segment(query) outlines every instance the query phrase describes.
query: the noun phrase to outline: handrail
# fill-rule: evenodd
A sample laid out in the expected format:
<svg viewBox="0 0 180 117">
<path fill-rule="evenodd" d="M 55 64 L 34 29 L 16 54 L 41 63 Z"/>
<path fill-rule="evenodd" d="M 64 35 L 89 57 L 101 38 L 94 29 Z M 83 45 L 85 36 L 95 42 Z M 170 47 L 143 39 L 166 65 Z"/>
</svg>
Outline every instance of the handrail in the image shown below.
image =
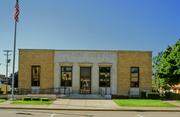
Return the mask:
<svg viewBox="0 0 180 117">
<path fill-rule="evenodd" d="M 20 95 L 35 94 L 54 94 L 59 95 L 60 94 L 64 94 L 69 96 L 71 92 L 69 87 L 63 88 L 65 87 L 60 87 L 58 88 L 52 88 L 40 89 L 42 88 L 38 89 L 30 89 L 18 88 L 14 90 L 14 92 L 16 95 Z"/>
<path fill-rule="evenodd" d="M 105 92 L 105 87 L 100 87 L 99 89 L 99 93 L 101 96 L 110 95 L 111 95 L 111 89 L 110 87 L 109 91 Z"/>
</svg>

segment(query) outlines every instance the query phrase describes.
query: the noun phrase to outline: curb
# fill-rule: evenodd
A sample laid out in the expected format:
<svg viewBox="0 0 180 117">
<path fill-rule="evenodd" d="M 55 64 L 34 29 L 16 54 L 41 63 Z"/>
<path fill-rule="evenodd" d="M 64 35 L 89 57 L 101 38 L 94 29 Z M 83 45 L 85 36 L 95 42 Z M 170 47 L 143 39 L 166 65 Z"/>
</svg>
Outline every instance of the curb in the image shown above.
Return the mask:
<svg viewBox="0 0 180 117">
<path fill-rule="evenodd" d="M 173 109 L 175 110 L 167 109 L 161 109 L 163 110 L 157 109 L 152 109 L 148 110 L 144 109 L 74 109 L 60 108 L 33 108 L 25 107 L 27 108 L 17 107 L 0 107 L 0 109 L 10 109 L 25 110 L 56 110 L 71 111 L 129 111 L 144 112 L 180 112 L 180 108 L 179 110 Z"/>
</svg>

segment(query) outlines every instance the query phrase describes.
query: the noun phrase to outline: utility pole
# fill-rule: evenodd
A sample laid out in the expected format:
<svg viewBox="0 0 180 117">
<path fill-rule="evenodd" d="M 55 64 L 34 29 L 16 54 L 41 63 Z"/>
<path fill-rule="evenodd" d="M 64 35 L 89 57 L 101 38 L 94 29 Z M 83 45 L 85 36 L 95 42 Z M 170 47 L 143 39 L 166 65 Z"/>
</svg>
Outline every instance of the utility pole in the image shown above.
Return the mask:
<svg viewBox="0 0 180 117">
<path fill-rule="evenodd" d="M 6 57 L 6 93 L 7 93 L 8 79 L 8 68 L 10 61 L 9 57 L 11 54 L 9 53 L 13 51 L 11 50 L 4 50 L 2 51 L 6 53 L 4 54 Z"/>
<path fill-rule="evenodd" d="M 11 54 L 9 53 L 13 51 L 11 50 L 3 50 L 3 52 L 7 53 L 3 55 L 7 56 L 6 57 L 6 78 L 8 78 L 8 68 L 10 61 L 9 57 Z M 6 79 L 6 81 L 7 81 L 7 80 Z"/>
</svg>

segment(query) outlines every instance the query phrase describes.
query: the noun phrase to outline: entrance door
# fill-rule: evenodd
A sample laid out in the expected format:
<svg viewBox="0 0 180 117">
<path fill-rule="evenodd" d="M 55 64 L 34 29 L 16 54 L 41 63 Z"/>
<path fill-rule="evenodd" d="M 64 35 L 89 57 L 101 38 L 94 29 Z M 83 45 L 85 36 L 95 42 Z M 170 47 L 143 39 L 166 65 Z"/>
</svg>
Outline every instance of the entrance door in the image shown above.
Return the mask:
<svg viewBox="0 0 180 117">
<path fill-rule="evenodd" d="M 90 94 L 91 92 L 91 67 L 80 67 L 80 94 Z"/>
</svg>

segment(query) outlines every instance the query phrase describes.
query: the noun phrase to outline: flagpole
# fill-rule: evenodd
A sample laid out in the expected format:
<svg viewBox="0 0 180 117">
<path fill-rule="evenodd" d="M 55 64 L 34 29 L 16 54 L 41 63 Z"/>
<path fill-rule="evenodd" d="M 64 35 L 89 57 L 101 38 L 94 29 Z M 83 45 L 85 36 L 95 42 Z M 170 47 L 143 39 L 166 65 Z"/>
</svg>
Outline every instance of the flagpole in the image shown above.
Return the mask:
<svg viewBox="0 0 180 117">
<path fill-rule="evenodd" d="M 17 23 L 19 19 L 19 0 L 16 0 L 15 9 L 14 20 L 15 18 L 14 27 L 14 42 L 13 46 L 14 44 L 13 49 L 13 63 L 12 74 L 12 78 L 11 93 L 11 100 L 15 100 L 14 93 L 14 86 L 15 72 L 15 63 L 16 49 L 16 37 L 17 27 Z"/>
<path fill-rule="evenodd" d="M 15 72 L 15 61 L 16 47 L 16 34 L 17 30 L 16 32 L 17 28 L 17 23 L 15 20 L 14 33 L 14 42 L 13 55 L 13 62 L 12 75 L 12 85 L 11 89 L 12 87 L 11 94 L 12 100 L 15 100 L 14 95 L 14 86 Z"/>
</svg>

